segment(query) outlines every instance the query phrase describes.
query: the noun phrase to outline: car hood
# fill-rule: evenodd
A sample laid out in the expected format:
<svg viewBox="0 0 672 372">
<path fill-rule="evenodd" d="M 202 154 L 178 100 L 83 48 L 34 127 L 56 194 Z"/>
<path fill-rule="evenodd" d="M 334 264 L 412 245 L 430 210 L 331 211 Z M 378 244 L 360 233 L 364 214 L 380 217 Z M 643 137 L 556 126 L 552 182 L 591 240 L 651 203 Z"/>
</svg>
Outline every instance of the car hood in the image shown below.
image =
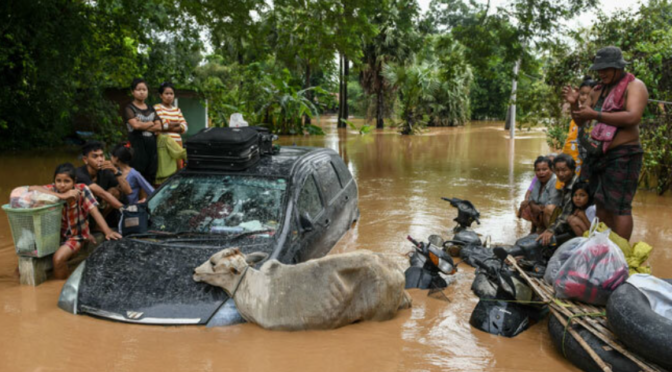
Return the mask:
<svg viewBox="0 0 672 372">
<path fill-rule="evenodd" d="M 162 244 L 137 240 L 123 239 L 103 243 L 86 261 L 77 296 L 77 312 L 128 322 L 151 324 L 205 324 L 229 297 L 221 288 L 193 281 L 192 277 L 194 269 L 210 258 L 213 254 L 225 248 L 233 246 L 239 247 L 244 254 L 256 251 L 271 253 L 273 244 L 267 239 L 250 239 L 227 245 L 225 241 L 218 241 L 217 246 L 203 245 Z"/>
</svg>

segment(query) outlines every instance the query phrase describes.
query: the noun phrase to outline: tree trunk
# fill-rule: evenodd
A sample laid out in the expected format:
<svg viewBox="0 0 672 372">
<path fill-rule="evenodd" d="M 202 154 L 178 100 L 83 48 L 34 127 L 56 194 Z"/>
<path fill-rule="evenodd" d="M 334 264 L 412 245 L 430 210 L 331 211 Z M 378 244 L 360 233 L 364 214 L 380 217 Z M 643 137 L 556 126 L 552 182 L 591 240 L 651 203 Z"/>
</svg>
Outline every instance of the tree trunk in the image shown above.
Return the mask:
<svg viewBox="0 0 672 372">
<path fill-rule="evenodd" d="M 310 87 L 311 70 L 309 64 L 306 65 L 305 78 L 305 84 L 304 89 L 306 89 Z M 311 103 L 313 102 L 312 97 L 312 91 L 307 91 L 306 93 L 306 97 Z M 307 125 L 311 124 L 311 119 L 309 115 L 305 115 L 304 117 L 305 119 L 304 123 Z"/>
<path fill-rule="evenodd" d="M 520 66 L 522 58 L 521 56 L 516 62 L 514 66 L 513 73 L 513 77 L 511 95 L 511 104 L 509 108 L 508 119 L 505 124 L 505 128 L 510 129 L 510 138 L 515 138 L 516 109 L 517 84 Z"/>
<path fill-rule="evenodd" d="M 343 114 L 344 119 L 347 120 L 349 117 L 348 94 L 349 69 L 349 62 L 348 58 L 344 54 L 343 59 L 344 70 L 343 87 L 343 103 L 344 107 Z M 345 122 L 344 125 L 345 127 Z"/>
<path fill-rule="evenodd" d="M 376 115 L 376 128 L 381 129 L 385 128 L 384 127 L 384 122 L 383 118 L 384 114 L 384 98 L 382 86 L 378 90 L 377 94 Z"/>
<path fill-rule="evenodd" d="M 344 117 L 344 106 L 343 102 L 344 94 L 344 81 L 343 60 L 343 56 L 339 52 L 339 92 L 338 107 L 338 111 L 337 128 L 343 128 L 347 126 L 342 120 Z"/>
</svg>

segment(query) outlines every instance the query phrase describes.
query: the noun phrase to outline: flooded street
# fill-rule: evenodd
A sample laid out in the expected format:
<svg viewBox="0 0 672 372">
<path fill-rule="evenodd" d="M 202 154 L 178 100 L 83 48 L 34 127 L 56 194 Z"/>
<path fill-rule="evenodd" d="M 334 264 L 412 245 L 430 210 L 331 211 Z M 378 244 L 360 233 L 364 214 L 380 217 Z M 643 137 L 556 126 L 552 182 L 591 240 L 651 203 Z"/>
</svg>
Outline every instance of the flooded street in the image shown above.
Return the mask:
<svg viewBox="0 0 672 372">
<path fill-rule="evenodd" d="M 63 281 L 51 280 L 37 287 L 20 286 L 14 272 L 17 262 L 6 215 L 0 219 L 0 370 L 5 371 L 338 371 L 540 371 L 575 370 L 554 348 L 547 333 L 545 320 L 513 339 L 493 336 L 471 328 L 467 321 L 478 299 L 469 291 L 474 271 L 463 265 L 446 292 L 451 302 L 429 298 L 424 291 L 412 290 L 413 309 L 401 311 L 392 321 L 359 323 L 332 331 L 271 332 L 249 324 L 210 329 L 192 326 L 173 327 L 134 325 L 68 314 L 56 306 Z M 447 239 L 457 212 L 440 197 L 456 197 L 471 200 L 481 213 L 481 226 L 473 226 L 480 234 L 492 236 L 492 242 L 511 243 L 528 232 L 529 224 L 515 219 L 515 209 L 522 199 L 533 175 L 532 164 L 537 155 L 549 153 L 542 131 L 520 132 L 512 144 L 500 123 L 473 123 L 465 127 L 431 129 L 422 135 L 402 137 L 391 129 L 362 136 L 351 130 L 337 130 L 335 118 L 322 117 L 326 136 L 304 137 L 282 137 L 279 144 L 327 147 L 338 151 L 359 183 L 361 219 L 341 240 L 331 253 L 363 249 L 381 252 L 408 252 L 407 234 L 424 241 L 429 234 L 441 233 Z M 651 262 L 655 276 L 672 278 L 672 193 L 660 198 L 654 192 L 639 191 L 634 202 L 635 229 L 632 241 L 645 241 L 654 247 Z M 6 202 L 12 188 L 21 185 L 50 183 L 55 165 L 65 161 L 79 162 L 74 154 L 56 154 L 46 152 L 31 156 L 1 156 L 0 193 Z"/>
</svg>

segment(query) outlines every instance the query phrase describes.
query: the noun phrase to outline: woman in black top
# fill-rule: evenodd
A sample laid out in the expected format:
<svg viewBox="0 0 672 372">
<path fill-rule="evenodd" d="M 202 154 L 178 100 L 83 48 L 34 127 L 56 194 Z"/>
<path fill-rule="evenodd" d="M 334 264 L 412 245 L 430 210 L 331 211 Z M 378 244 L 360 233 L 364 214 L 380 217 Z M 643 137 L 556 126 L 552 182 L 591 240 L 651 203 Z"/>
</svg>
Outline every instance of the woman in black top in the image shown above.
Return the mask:
<svg viewBox="0 0 672 372">
<path fill-rule="evenodd" d="M 159 117 L 152 106 L 146 104 L 145 101 L 148 95 L 148 87 L 146 83 L 143 79 L 135 78 L 131 85 L 133 101 L 127 105 L 124 111 L 124 116 L 129 134 L 129 140 L 134 151 L 134 155 L 130 166 L 140 172 L 145 179 L 152 184 L 155 182 L 158 163 L 156 133 L 161 131 L 161 121 Z"/>
</svg>

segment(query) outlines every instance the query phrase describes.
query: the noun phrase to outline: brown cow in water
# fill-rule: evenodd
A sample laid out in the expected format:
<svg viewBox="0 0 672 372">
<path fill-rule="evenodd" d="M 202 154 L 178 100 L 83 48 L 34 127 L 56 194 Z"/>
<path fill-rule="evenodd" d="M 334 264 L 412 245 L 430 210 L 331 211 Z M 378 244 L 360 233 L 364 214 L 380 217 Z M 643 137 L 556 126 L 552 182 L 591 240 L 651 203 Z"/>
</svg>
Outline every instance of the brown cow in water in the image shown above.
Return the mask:
<svg viewBox="0 0 672 372">
<path fill-rule="evenodd" d="M 383 321 L 393 318 L 399 309 L 411 307 L 411 299 L 404 289 L 405 283 L 404 274 L 389 255 L 367 251 L 361 251 L 329 256 L 294 265 L 285 265 L 275 260 L 268 261 L 258 270 L 250 266 L 264 259 L 266 255 L 258 252 L 245 256 L 236 248 L 228 248 L 217 253 L 195 270 L 193 279 L 223 288 L 234 300 L 239 313 L 248 321 L 267 329 L 283 330 L 332 329 L 363 320 Z"/>
</svg>

